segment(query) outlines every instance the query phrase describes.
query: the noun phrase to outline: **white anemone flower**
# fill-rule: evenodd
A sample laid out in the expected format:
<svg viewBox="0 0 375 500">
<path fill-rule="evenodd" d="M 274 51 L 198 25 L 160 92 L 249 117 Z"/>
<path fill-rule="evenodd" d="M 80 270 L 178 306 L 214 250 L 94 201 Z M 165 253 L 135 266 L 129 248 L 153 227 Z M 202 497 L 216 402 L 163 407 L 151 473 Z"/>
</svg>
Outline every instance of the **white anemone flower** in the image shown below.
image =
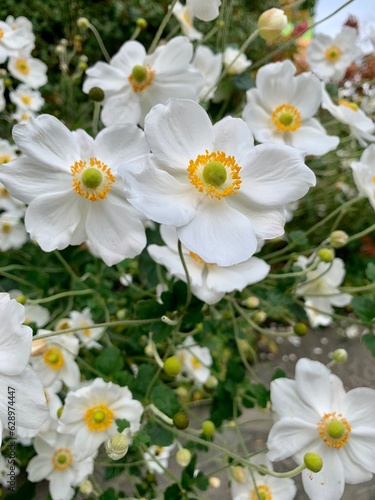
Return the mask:
<svg viewBox="0 0 375 500">
<path fill-rule="evenodd" d="M 127 202 L 123 189 L 123 180 L 116 175 L 118 165 L 126 159 L 130 160 L 138 155 L 149 151 L 142 131 L 137 127 L 129 123 L 106 128 L 93 139 L 83 130 L 71 132 L 55 117 L 48 115 L 41 115 L 25 124 L 16 125 L 13 130 L 13 137 L 18 147 L 25 155 L 2 167 L 0 177 L 6 188 L 11 194 L 29 205 L 26 212 L 25 221 L 26 228 L 32 238 L 36 240 L 44 251 L 63 249 L 70 245 L 78 245 L 88 240 L 91 247 L 109 266 L 139 254 L 147 243 L 141 215 Z"/>
<path fill-rule="evenodd" d="M 89 349 L 94 348 L 101 349 L 103 346 L 96 341 L 104 334 L 105 328 L 89 328 L 95 324 L 92 318 L 90 308 L 87 307 L 80 312 L 78 311 L 71 311 L 69 315 L 70 317 L 69 328 L 83 327 L 83 329 L 74 333 L 79 339 L 80 344 L 84 346 Z"/>
<path fill-rule="evenodd" d="M 145 119 L 145 134 L 153 154 L 140 156 L 133 162 L 125 163 L 118 170 L 125 180 L 125 187 L 129 201 L 150 219 L 160 223 L 177 227 L 178 237 L 185 246 L 206 262 L 214 262 L 220 266 L 230 266 L 248 260 L 257 250 L 257 240 L 274 238 L 283 234 L 285 220 L 284 205 L 302 197 L 315 182 L 315 174 L 304 164 L 302 153 L 285 145 L 264 144 L 254 147 L 251 133 L 245 122 L 238 118 L 227 117 L 213 125 L 204 109 L 195 102 L 188 100 L 170 99 L 166 105 L 155 106 Z"/>
<path fill-rule="evenodd" d="M 0 214 L 0 250 L 5 252 L 11 249 L 19 249 L 29 240 L 23 221 L 21 221 L 16 213 L 8 212 L 4 212 Z"/>
<path fill-rule="evenodd" d="M 168 461 L 171 453 L 175 447 L 175 443 L 172 443 L 172 445 L 166 446 L 162 446 L 154 445 L 150 446 L 144 454 L 144 459 L 146 463 L 147 468 L 152 472 L 159 474 L 164 474 L 166 469 L 168 469 Z"/>
<path fill-rule="evenodd" d="M 311 326 L 313 327 L 329 325 L 332 321 L 332 315 L 334 311 L 332 306 L 339 307 L 343 307 L 347 305 L 351 302 L 352 296 L 346 293 L 341 293 L 338 287 L 342 284 L 345 274 L 344 261 L 339 258 L 334 258 L 331 263 L 324 262 L 320 262 L 315 269 L 307 272 L 306 277 L 306 281 L 296 287 L 295 292 L 298 296 L 303 296 L 305 300 L 305 310 Z M 296 264 L 304 270 L 312 261 L 303 256 L 299 256 Z"/>
<path fill-rule="evenodd" d="M 196 17 L 201 20 L 206 21 L 211 21 L 218 17 L 219 13 L 219 8 L 221 4 L 221 0 L 187 0 L 186 2 L 188 6 L 192 9 Z"/>
<path fill-rule="evenodd" d="M 26 110 L 37 112 L 42 108 L 44 104 L 44 100 L 38 90 L 34 90 L 25 85 L 26 84 L 21 84 L 13 91 L 11 91 L 9 95 L 11 102 L 21 109 Z"/>
<path fill-rule="evenodd" d="M 33 89 L 37 89 L 46 84 L 48 80 L 47 75 L 47 65 L 41 60 L 31 57 L 29 53 L 25 52 L 15 57 L 10 57 L 8 63 L 8 72 L 15 78 L 27 85 Z"/>
<path fill-rule="evenodd" d="M 34 447 L 37 454 L 29 462 L 27 468 L 28 480 L 32 482 L 39 482 L 45 479 L 49 482 L 49 490 L 52 500 L 71 500 L 75 495 L 74 487 L 78 486 L 93 472 L 95 456 L 93 454 L 82 460 L 78 460 L 74 448 L 74 437 L 52 431 L 48 431 L 37 436 L 34 442 Z"/>
<path fill-rule="evenodd" d="M 86 71 L 87 77 L 83 86 L 83 91 L 87 93 L 94 87 L 100 87 L 104 92 L 105 96 L 101 118 L 105 125 L 121 122 L 129 122 L 143 124 L 146 115 L 154 105 L 165 102 L 171 97 L 185 97 L 196 101 L 203 86 L 203 80 L 199 72 L 192 66 L 193 46 L 187 37 L 180 36 L 174 38 L 164 45 L 157 48 L 151 55 L 147 55 L 145 47 L 137 41 L 129 41 L 125 43 L 111 60 L 110 64 L 102 62 L 97 63 Z"/>
<path fill-rule="evenodd" d="M 192 64 L 201 74 L 204 80 L 204 86 L 199 95 L 199 100 L 206 101 L 213 98 L 216 89 L 216 85 L 220 77 L 222 66 L 222 58 L 220 54 L 216 54 L 208 47 L 200 44 L 196 49 Z"/>
<path fill-rule="evenodd" d="M 187 5 L 185 6 L 180 3 L 182 2 L 177 1 L 173 9 L 173 14 L 176 18 L 180 24 L 182 33 L 189 38 L 190 41 L 196 40 L 200 40 L 202 37 L 202 33 L 195 29 L 193 25 L 194 17 L 194 13 L 192 9 Z"/>
<path fill-rule="evenodd" d="M 243 112 L 243 117 L 258 142 L 265 143 L 286 144 L 302 151 L 309 155 L 323 155 L 337 147 L 339 143 L 339 138 L 335 136 L 329 136 L 318 120 L 313 117 L 321 104 L 322 98 L 321 83 L 316 76 L 308 72 L 295 76 L 296 68 L 290 60 L 268 64 L 259 69 L 256 78 L 256 88 L 247 91 L 247 103 Z"/>
<path fill-rule="evenodd" d="M 140 421 L 143 410 L 142 404 L 138 401 L 134 400 L 128 387 L 122 387 L 111 382 L 106 383 L 99 378 L 75 391 L 70 391 L 67 395 L 58 430 L 64 433 L 75 435 L 75 449 L 79 460 L 94 453 L 101 444 L 117 433 L 116 419 L 125 419 L 129 421 L 131 434 L 140 429 Z"/>
<path fill-rule="evenodd" d="M 306 452 L 314 452 L 321 456 L 323 463 L 321 471 L 313 474 L 307 470 L 302 472 L 304 489 L 311 500 L 338 500 L 342 497 L 346 483 L 355 484 L 370 480 L 375 472 L 375 422 L 373 417 L 375 410 L 375 390 L 368 388 L 355 388 L 346 393 L 341 380 L 336 376 L 322 363 L 303 358 L 296 363 L 295 381 L 285 378 L 280 378 L 271 382 L 271 397 L 272 407 L 278 420 L 271 429 L 267 445 L 269 451 L 268 456 L 272 461 L 292 457 L 300 465 Z"/>
<path fill-rule="evenodd" d="M 6 189 L 3 184 L 0 183 L 0 209 L 10 213 L 15 217 L 22 218 L 26 211 L 26 205 L 13 197 L 9 193 Z"/>
<path fill-rule="evenodd" d="M 242 263 L 228 267 L 220 267 L 213 263 L 206 263 L 197 255 L 184 248 L 182 250 L 189 273 L 192 293 L 200 299 L 208 304 L 214 304 L 221 300 L 225 294 L 237 290 L 241 291 L 247 286 L 263 280 L 269 272 L 270 266 L 259 258 L 253 257 Z M 178 251 L 178 240 L 176 230 L 174 227 L 162 225 L 160 229 L 162 237 L 167 246 L 149 245 L 147 249 L 153 260 L 167 268 L 171 275 L 175 276 L 186 283 L 186 275 Z"/>
<path fill-rule="evenodd" d="M 359 161 L 350 163 L 353 173 L 353 178 L 360 194 L 368 198 L 374 210 L 375 210 L 375 145 L 371 143 L 363 152 Z"/>
<path fill-rule="evenodd" d="M 4 139 L 0 139 L 0 165 L 2 165 L 9 162 L 17 157 L 17 146 L 10 144 L 8 140 Z"/>
<path fill-rule="evenodd" d="M 190 378 L 199 384 L 203 384 L 207 381 L 211 374 L 210 368 L 213 361 L 210 352 L 208 348 L 199 346 L 193 338 L 192 336 L 188 336 L 181 345 L 177 347 L 176 355 L 182 363 L 182 371 Z"/>
<path fill-rule="evenodd" d="M 15 433 L 15 429 L 10 427 L 16 424 L 31 429 L 35 429 L 41 426 L 48 417 L 48 410 L 42 386 L 36 374 L 28 365 L 31 350 L 32 334 L 31 328 L 23 324 L 25 317 L 24 307 L 6 293 L 0 293 L 0 422 L 0 444 L 2 439 L 2 429 L 7 429 Z M 14 400 L 14 405 L 12 405 L 12 393 Z"/>
<path fill-rule="evenodd" d="M 357 29 L 347 26 L 343 26 L 342 30 L 334 37 L 321 33 L 316 34 L 307 48 L 307 59 L 312 71 L 317 74 L 318 77 L 324 81 L 329 81 L 338 82 L 344 77 L 346 70 L 349 66 L 361 53 L 360 48 L 356 45 L 357 33 Z"/>
<path fill-rule="evenodd" d="M 33 48 L 34 40 L 34 36 L 27 26 L 18 23 L 14 24 L 14 20 L 12 17 L 8 17 L 5 22 L 0 20 L 0 63 L 4 63 L 9 56 L 17 56 L 20 51 Z"/>
<path fill-rule="evenodd" d="M 333 103 L 323 84 L 323 91 L 322 108 L 326 109 L 330 114 L 340 122 L 348 126 L 352 134 L 358 141 L 361 146 L 365 147 L 370 142 L 375 141 L 375 124 L 371 118 L 367 116 L 363 110 L 361 110 L 357 104 L 344 99 L 340 99 L 337 105 Z"/>
<path fill-rule="evenodd" d="M 223 64 L 227 71 L 227 75 L 236 75 L 241 74 L 252 65 L 252 61 L 248 59 L 244 53 L 240 53 L 239 49 L 232 47 L 226 47 L 223 54 Z"/>
</svg>

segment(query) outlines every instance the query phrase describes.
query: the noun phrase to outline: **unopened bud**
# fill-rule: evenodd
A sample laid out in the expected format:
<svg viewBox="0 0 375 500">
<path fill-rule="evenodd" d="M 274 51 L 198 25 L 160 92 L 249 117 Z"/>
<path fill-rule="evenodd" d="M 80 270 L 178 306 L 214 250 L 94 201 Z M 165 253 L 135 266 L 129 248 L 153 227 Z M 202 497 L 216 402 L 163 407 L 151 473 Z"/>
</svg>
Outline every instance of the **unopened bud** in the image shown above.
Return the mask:
<svg viewBox="0 0 375 500">
<path fill-rule="evenodd" d="M 346 245 L 349 239 L 349 238 L 348 234 L 344 231 L 340 230 L 336 230 L 331 233 L 329 239 L 330 239 L 330 243 L 333 248 L 340 248 Z"/>
<path fill-rule="evenodd" d="M 101 102 L 103 101 L 105 96 L 104 92 L 101 88 L 97 87 L 92 87 L 94 88 L 91 88 L 88 94 L 89 98 L 95 102 Z"/>
<path fill-rule="evenodd" d="M 20 295 L 16 297 L 16 301 L 23 305 L 27 302 L 27 300 L 26 296 L 25 296 L 21 294 L 22 295 Z"/>
<path fill-rule="evenodd" d="M 129 443 L 129 439 L 128 435 L 129 433 L 129 429 L 125 429 L 124 433 L 117 433 L 107 440 L 105 446 L 106 452 L 109 458 L 113 460 L 118 460 L 124 457 L 128 451 Z"/>
<path fill-rule="evenodd" d="M 88 495 L 92 494 L 94 490 L 92 482 L 89 480 L 84 480 L 79 487 L 79 491 L 83 494 Z"/>
<path fill-rule="evenodd" d="M 258 297 L 254 296 L 250 296 L 242 302 L 243 303 L 241 304 L 250 309 L 254 309 L 258 307 L 260 303 L 260 299 Z"/>
<path fill-rule="evenodd" d="M 246 483 L 247 479 L 246 477 L 246 473 L 244 468 L 240 466 L 234 466 L 233 468 L 232 466 L 231 473 L 234 480 L 241 484 L 242 484 Z"/>
<path fill-rule="evenodd" d="M 299 323 L 295 323 L 293 327 L 294 333 L 299 336 L 303 336 L 307 334 L 308 330 L 308 328 L 306 324 L 301 322 L 297 322 Z"/>
<path fill-rule="evenodd" d="M 258 324 L 260 324 L 264 322 L 267 318 L 267 314 L 263 311 L 257 311 L 252 317 L 253 321 Z"/>
<path fill-rule="evenodd" d="M 221 480 L 217 477 L 210 477 L 209 480 L 209 484 L 212 488 L 216 489 L 220 488 L 221 484 Z"/>
<path fill-rule="evenodd" d="M 61 416 L 63 412 L 64 407 L 62 406 L 60 407 L 59 407 L 56 413 L 58 418 L 61 418 Z"/>
<path fill-rule="evenodd" d="M 182 430 L 186 429 L 189 425 L 189 419 L 188 415 L 185 412 L 182 411 L 178 412 L 173 416 L 173 420 L 174 426 L 178 429 Z"/>
<path fill-rule="evenodd" d="M 163 369 L 166 374 L 171 377 L 175 377 L 176 376 L 180 373 L 182 365 L 178 358 L 174 356 L 171 356 L 164 361 Z"/>
<path fill-rule="evenodd" d="M 32 341 L 31 354 L 31 356 L 38 356 L 44 353 L 47 349 L 47 344 L 45 340 L 43 339 L 37 339 Z"/>
<path fill-rule="evenodd" d="M 218 381 L 216 377 L 212 375 L 210 375 L 207 380 L 204 384 L 207 389 L 213 389 L 217 387 L 218 383 Z"/>
<path fill-rule="evenodd" d="M 317 256 L 324 262 L 328 263 L 332 262 L 335 256 L 335 253 L 333 249 L 327 248 L 322 248 L 317 252 Z"/>
<path fill-rule="evenodd" d="M 287 17 L 282 9 L 272 8 L 262 13 L 258 19 L 258 28 L 260 37 L 267 41 L 272 41 L 279 37 L 286 26 L 288 22 Z"/>
<path fill-rule="evenodd" d="M 179 465 L 183 467 L 185 467 L 190 464 L 191 458 L 192 456 L 190 451 L 187 449 L 185 448 L 181 448 L 176 454 L 176 460 Z"/>
<path fill-rule="evenodd" d="M 142 18 L 138 18 L 136 21 L 136 26 L 141 29 L 144 30 L 147 28 L 148 24 L 146 20 L 147 19 Z"/>
<path fill-rule="evenodd" d="M 87 62 L 83 61 L 79 61 L 78 66 L 79 70 L 83 72 L 84 71 L 86 70 L 88 66 Z"/>
<path fill-rule="evenodd" d="M 321 456 L 316 453 L 312 452 L 309 452 L 304 455 L 304 462 L 307 468 L 311 471 L 315 473 L 319 472 L 322 469 L 323 465 L 323 461 L 321 457 Z"/>
<path fill-rule="evenodd" d="M 342 364 L 346 362 L 348 358 L 348 353 L 345 349 L 341 348 L 340 349 L 336 349 L 333 353 L 332 358 L 336 363 Z"/>
<path fill-rule="evenodd" d="M 77 21 L 77 27 L 83 30 L 87 30 L 89 27 L 90 23 L 88 19 L 84 17 L 80 17 Z"/>
<path fill-rule="evenodd" d="M 214 434 L 216 429 L 215 425 L 212 421 L 208 420 L 207 420 L 202 423 L 202 430 L 203 434 L 207 437 L 212 437 Z"/>
<path fill-rule="evenodd" d="M 56 54 L 61 54 L 65 53 L 66 49 L 65 48 L 62 44 L 58 44 L 57 46 L 56 44 L 55 50 Z"/>
<path fill-rule="evenodd" d="M 155 356 L 154 355 L 154 349 L 152 344 L 150 343 L 148 343 L 145 347 L 144 351 L 146 355 L 146 356 L 151 357 Z"/>
</svg>

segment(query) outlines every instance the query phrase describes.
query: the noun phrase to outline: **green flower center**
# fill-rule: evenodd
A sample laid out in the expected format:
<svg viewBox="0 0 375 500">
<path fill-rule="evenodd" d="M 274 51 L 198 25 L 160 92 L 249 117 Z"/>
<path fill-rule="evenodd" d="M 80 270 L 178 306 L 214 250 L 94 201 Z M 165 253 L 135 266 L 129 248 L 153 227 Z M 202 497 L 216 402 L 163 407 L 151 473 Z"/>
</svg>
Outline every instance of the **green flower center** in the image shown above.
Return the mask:
<svg viewBox="0 0 375 500">
<path fill-rule="evenodd" d="M 67 462 L 68 458 L 65 454 L 62 454 L 57 457 L 57 462 L 60 464 L 65 464 Z"/>
<path fill-rule="evenodd" d="M 341 421 L 337 420 L 334 420 L 327 425 L 327 429 L 326 431 L 329 436 L 334 439 L 339 439 L 343 437 L 346 431 L 346 429 L 344 425 Z"/>
<path fill-rule="evenodd" d="M 145 67 L 140 65 L 135 65 L 132 71 L 132 76 L 134 80 L 138 83 L 142 83 L 147 77 L 148 76 L 148 72 L 146 68 Z"/>
<path fill-rule="evenodd" d="M 82 175 L 81 180 L 85 187 L 92 189 L 95 189 L 101 184 L 103 177 L 102 173 L 96 168 L 91 167 L 87 169 L 82 173 Z"/>
<path fill-rule="evenodd" d="M 220 162 L 216 161 L 212 161 L 207 163 L 203 169 L 202 176 L 205 183 L 210 185 L 216 187 L 223 185 L 227 178 L 227 172 L 225 166 Z"/>
<path fill-rule="evenodd" d="M 60 357 L 58 353 L 54 351 L 51 351 L 46 357 L 49 363 L 55 364 L 59 361 Z"/>
<path fill-rule="evenodd" d="M 278 116 L 278 118 L 280 123 L 287 127 L 291 125 L 294 119 L 294 117 L 291 113 L 287 112 L 285 112 Z"/>
<path fill-rule="evenodd" d="M 105 412 L 101 410 L 96 410 L 93 414 L 93 419 L 96 423 L 100 423 L 104 421 L 106 417 Z"/>
</svg>

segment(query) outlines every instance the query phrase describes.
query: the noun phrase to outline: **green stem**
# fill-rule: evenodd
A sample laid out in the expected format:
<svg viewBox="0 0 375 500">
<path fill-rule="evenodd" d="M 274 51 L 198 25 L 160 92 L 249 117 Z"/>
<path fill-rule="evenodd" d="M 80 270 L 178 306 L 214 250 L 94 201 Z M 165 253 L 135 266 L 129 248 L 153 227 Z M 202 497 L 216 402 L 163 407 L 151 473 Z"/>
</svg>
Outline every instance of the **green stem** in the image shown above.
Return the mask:
<svg viewBox="0 0 375 500">
<path fill-rule="evenodd" d="M 183 266 L 186 277 L 187 291 L 187 295 L 185 305 L 185 310 L 187 310 L 190 304 L 192 296 L 191 289 L 191 282 L 189 273 L 183 253 L 182 249 L 182 245 L 180 240 L 178 240 L 178 251 L 182 265 Z"/>
<path fill-rule="evenodd" d="M 90 23 L 89 23 L 88 27 L 92 32 L 93 33 L 102 52 L 108 64 L 109 64 L 111 59 L 106 49 L 102 39 L 97 29 Z"/>
<path fill-rule="evenodd" d="M 369 227 L 361 232 L 357 233 L 349 238 L 347 243 L 349 243 L 356 240 L 361 238 L 366 235 L 374 231 L 375 229 L 375 224 L 374 224 Z"/>
<path fill-rule="evenodd" d="M 173 10 L 178 0 L 173 0 L 171 5 L 169 6 L 168 11 L 165 16 L 161 23 L 149 48 L 148 54 L 152 54 L 154 51 L 162 35 L 162 34 L 170 19 L 173 14 Z"/>
<path fill-rule="evenodd" d="M 62 292 L 51 296 L 49 297 L 38 299 L 32 300 L 34 299 L 27 299 L 27 303 L 32 304 L 41 304 L 50 302 L 61 298 L 80 295 L 90 294 L 94 294 L 98 293 L 94 290 L 87 289 L 89 290 L 79 290 L 66 292 Z"/>
<path fill-rule="evenodd" d="M 99 127 L 99 121 L 101 105 L 99 102 L 94 102 L 94 108 L 92 122 L 92 130 L 94 138 L 98 133 Z"/>
</svg>

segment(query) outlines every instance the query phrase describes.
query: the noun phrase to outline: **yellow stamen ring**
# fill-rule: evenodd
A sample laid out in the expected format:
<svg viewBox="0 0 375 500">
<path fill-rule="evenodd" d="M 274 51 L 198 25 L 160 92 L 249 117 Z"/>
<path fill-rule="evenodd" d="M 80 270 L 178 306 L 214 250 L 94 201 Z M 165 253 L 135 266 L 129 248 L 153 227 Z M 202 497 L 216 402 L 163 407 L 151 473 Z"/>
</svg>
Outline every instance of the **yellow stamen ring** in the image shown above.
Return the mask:
<svg viewBox="0 0 375 500">
<path fill-rule="evenodd" d="M 54 453 L 52 457 L 52 463 L 54 468 L 61 471 L 66 470 L 73 462 L 73 458 L 72 454 L 69 449 L 65 448 L 58 448 Z"/>
<path fill-rule="evenodd" d="M 340 448 L 344 446 L 348 442 L 350 433 L 351 431 L 351 427 L 347 421 L 342 415 L 341 413 L 332 412 L 330 413 L 325 413 L 322 418 L 317 425 L 319 434 L 323 441 L 330 447 L 336 448 Z"/>
<path fill-rule="evenodd" d="M 112 410 L 103 404 L 99 404 L 89 409 L 85 412 L 84 419 L 86 423 L 89 430 L 95 432 L 100 432 L 104 431 L 109 428 L 112 424 L 114 416 Z"/>
<path fill-rule="evenodd" d="M 155 71 L 151 69 L 148 65 L 142 66 L 137 64 L 133 69 L 131 74 L 128 79 L 135 93 L 136 92 L 140 92 L 150 86 L 153 80 L 154 74 L 155 76 Z"/>
<path fill-rule="evenodd" d="M 325 50 L 325 57 L 328 62 L 333 62 L 331 63 L 338 61 L 341 57 L 341 50 L 338 46 L 334 45 L 330 46 Z"/>
<path fill-rule="evenodd" d="M 301 115 L 298 109 L 291 105 L 287 104 L 283 104 L 275 108 L 272 114 L 272 120 L 278 129 L 282 131 L 294 131 L 298 129 L 301 125 Z"/>
<path fill-rule="evenodd" d="M 241 168 L 236 162 L 234 156 L 227 156 L 224 152 L 220 151 L 210 153 L 206 150 L 206 154 L 200 155 L 194 160 L 190 160 L 189 165 L 187 169 L 190 182 L 197 188 L 199 192 L 203 192 L 210 197 L 219 199 L 234 194 L 240 189 L 240 185 L 242 181 L 239 174 Z"/>
<path fill-rule="evenodd" d="M 81 196 L 94 202 L 100 200 L 105 199 L 115 180 L 110 168 L 105 164 L 96 158 L 90 158 L 88 166 L 85 160 L 76 161 L 70 168 L 73 178 L 73 188 Z"/>
<path fill-rule="evenodd" d="M 48 348 L 44 353 L 43 357 L 44 363 L 48 365 L 52 370 L 58 370 L 62 368 L 65 362 L 64 357 L 60 349 L 61 348 L 55 347 Z"/>
<path fill-rule="evenodd" d="M 20 58 L 16 60 L 15 66 L 18 71 L 24 75 L 26 75 L 30 72 L 30 68 L 26 59 L 22 58 Z"/>
<path fill-rule="evenodd" d="M 254 491 L 252 495 L 251 500 L 258 500 L 259 497 L 262 500 L 272 500 L 273 496 L 272 495 L 271 489 L 266 485 L 256 485 L 257 491 Z"/>
</svg>

